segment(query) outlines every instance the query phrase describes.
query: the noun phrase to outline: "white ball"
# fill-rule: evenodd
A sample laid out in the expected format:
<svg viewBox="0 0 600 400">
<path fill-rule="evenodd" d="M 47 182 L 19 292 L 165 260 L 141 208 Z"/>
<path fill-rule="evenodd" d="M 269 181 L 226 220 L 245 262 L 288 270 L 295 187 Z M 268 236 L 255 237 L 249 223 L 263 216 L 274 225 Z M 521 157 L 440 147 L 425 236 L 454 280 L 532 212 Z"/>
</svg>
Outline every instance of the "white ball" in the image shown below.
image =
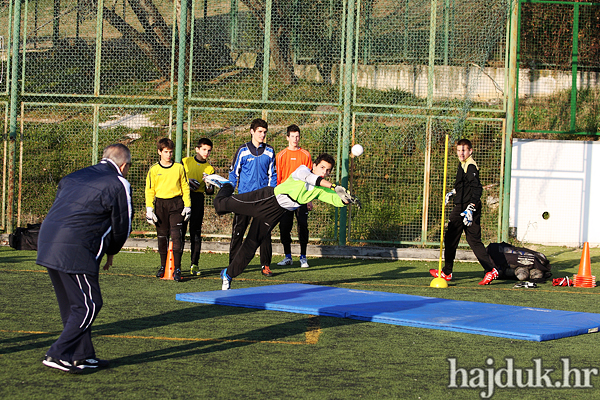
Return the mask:
<svg viewBox="0 0 600 400">
<path fill-rule="evenodd" d="M 358 144 L 356 144 L 352 147 L 351 152 L 355 157 L 362 155 L 364 150 L 362 145 Z"/>
</svg>

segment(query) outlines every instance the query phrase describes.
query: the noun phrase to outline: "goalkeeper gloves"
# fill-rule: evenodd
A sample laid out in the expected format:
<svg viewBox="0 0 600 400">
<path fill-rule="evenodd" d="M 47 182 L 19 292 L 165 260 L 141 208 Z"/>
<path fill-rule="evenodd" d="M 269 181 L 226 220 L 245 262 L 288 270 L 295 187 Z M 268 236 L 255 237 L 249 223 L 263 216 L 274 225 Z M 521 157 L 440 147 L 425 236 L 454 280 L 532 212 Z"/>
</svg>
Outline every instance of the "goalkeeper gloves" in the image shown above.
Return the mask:
<svg viewBox="0 0 600 400">
<path fill-rule="evenodd" d="M 473 204 L 469 204 L 466 210 L 461 213 L 460 215 L 464 217 L 463 220 L 463 224 L 466 226 L 471 226 L 473 222 L 473 214 L 476 210 L 475 206 Z"/>
<path fill-rule="evenodd" d="M 184 207 L 183 211 L 182 211 L 181 215 L 184 216 L 184 221 L 188 221 L 191 215 L 191 208 L 189 207 Z"/>
<path fill-rule="evenodd" d="M 451 190 L 453 191 L 448 192 L 445 196 L 445 200 L 444 205 L 447 205 L 450 200 L 451 196 L 455 195 L 456 193 L 455 189 Z"/>
<path fill-rule="evenodd" d="M 356 197 L 351 195 L 351 193 L 342 186 L 337 186 L 339 185 L 332 184 L 331 188 L 332 188 L 341 199 L 344 204 L 349 205 L 347 204 L 352 204 L 356 205 L 359 210 L 361 206 L 360 200 Z"/>
<path fill-rule="evenodd" d="M 152 225 L 156 225 L 155 224 L 158 220 L 156 216 L 152 207 L 147 207 L 146 218 L 147 222 Z"/>
<path fill-rule="evenodd" d="M 188 183 L 191 190 L 194 191 L 198 190 L 199 189 L 201 184 L 200 183 L 198 180 L 194 179 L 190 179 Z"/>
</svg>

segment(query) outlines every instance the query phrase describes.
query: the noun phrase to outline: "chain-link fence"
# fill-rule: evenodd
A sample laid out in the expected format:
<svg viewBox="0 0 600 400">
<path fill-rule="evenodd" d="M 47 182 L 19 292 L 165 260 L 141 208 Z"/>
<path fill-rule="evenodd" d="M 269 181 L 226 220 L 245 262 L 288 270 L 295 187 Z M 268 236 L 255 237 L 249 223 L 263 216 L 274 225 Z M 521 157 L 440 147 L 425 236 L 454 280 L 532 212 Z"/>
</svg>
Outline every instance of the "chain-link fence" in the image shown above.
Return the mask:
<svg viewBox="0 0 600 400">
<path fill-rule="evenodd" d="M 519 40 L 519 56 L 518 106 L 517 131 L 524 132 L 598 134 L 600 126 L 600 3 L 568 1 L 557 1 L 521 0 Z"/>
<path fill-rule="evenodd" d="M 249 123 L 259 116 L 269 122 L 267 141 L 278 152 L 286 147 L 285 132 L 287 125 L 296 124 L 301 128 L 301 145 L 315 157 L 323 151 L 336 156 L 335 180 L 348 185 L 362 200 L 363 208 L 338 209 L 319 202 L 309 216 L 310 239 L 325 242 L 425 245 L 439 242 L 443 172 L 444 138 L 448 133 L 452 143 L 463 136 L 473 140 L 476 160 L 482 171 L 484 241 L 497 241 L 502 196 L 503 124 L 506 107 L 506 40 L 510 5 L 503 0 L 459 2 L 455 0 L 390 1 L 378 0 L 200 0 L 189 2 L 185 32 L 186 57 L 179 55 L 180 2 L 125 0 L 65 0 L 61 1 L 27 0 L 22 7 L 20 56 L 10 57 L 11 6 L 0 11 L 0 19 L 7 22 L 6 42 L 0 43 L 5 89 L 5 127 L 12 119 L 20 122 L 15 141 L 5 140 L 4 165 L 10 166 L 13 153 L 18 165 L 13 200 L 9 199 L 11 180 L 5 167 L 3 210 L 10 210 L 9 203 L 18 205 L 9 217 L 18 225 L 41 221 L 52 203 L 58 181 L 69 172 L 97 162 L 104 146 L 115 141 L 129 145 L 134 159 L 128 178 L 132 185 L 136 210 L 134 231 L 150 231 L 144 217 L 144 186 L 147 169 L 157 160 L 156 140 L 167 135 L 183 145 L 176 159 L 192 154 L 199 137 L 210 137 L 215 145 L 209 161 L 219 174 L 226 175 L 236 148 L 250 140 Z M 211 196 L 207 196 L 203 235 L 227 238 L 230 234 L 230 218 L 215 216 Z M 17 98 L 9 96 L 11 61 L 21 61 Z M 447 180 L 450 188 L 456 171 L 456 158 L 451 146 Z M 355 142 L 365 146 L 364 156 L 349 158 L 349 149 Z M 176 76 L 185 76 L 186 90 L 179 96 Z M 17 104 L 15 116 L 8 114 L 12 104 Z"/>
</svg>

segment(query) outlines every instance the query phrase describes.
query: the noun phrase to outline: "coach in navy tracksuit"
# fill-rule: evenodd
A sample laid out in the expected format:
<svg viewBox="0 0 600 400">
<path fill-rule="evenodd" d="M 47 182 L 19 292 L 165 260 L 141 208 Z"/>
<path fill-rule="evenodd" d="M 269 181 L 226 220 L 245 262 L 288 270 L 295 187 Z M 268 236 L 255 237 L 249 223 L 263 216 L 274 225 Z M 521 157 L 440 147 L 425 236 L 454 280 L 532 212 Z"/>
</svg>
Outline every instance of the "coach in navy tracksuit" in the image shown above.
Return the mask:
<svg viewBox="0 0 600 400">
<path fill-rule="evenodd" d="M 240 146 L 235 155 L 230 168 L 229 179 L 233 187 L 238 187 L 238 193 L 242 194 L 267 187 L 275 187 L 277 182 L 275 163 L 275 152 L 272 146 L 265 143 L 268 126 L 267 122 L 261 119 L 254 119 L 250 125 L 251 141 Z M 230 246 L 229 261 L 232 262 L 241 247 L 245 232 L 252 218 L 245 215 L 235 214 L 232 227 L 232 236 Z M 262 269 L 262 274 L 266 276 L 272 276 L 270 269 L 270 264 L 272 260 L 272 249 L 270 237 L 263 241 L 260 247 L 260 258 Z"/>
<path fill-rule="evenodd" d="M 131 163 L 130 149 L 120 143 L 106 147 L 101 163 L 70 173 L 60 181 L 55 200 L 43 223 L 39 234 L 37 263 L 47 268 L 56 294 L 64 329 L 58 339 L 47 352 L 42 364 L 75 374 L 86 368 L 108 367 L 108 361 L 97 359 L 91 339 L 91 326 L 103 304 L 98 279 L 100 263 L 105 253 L 108 257 L 103 269 L 107 270 L 112 264 L 113 255 L 119 252 L 131 231 L 132 207 L 130 184 L 125 178 Z"/>
</svg>

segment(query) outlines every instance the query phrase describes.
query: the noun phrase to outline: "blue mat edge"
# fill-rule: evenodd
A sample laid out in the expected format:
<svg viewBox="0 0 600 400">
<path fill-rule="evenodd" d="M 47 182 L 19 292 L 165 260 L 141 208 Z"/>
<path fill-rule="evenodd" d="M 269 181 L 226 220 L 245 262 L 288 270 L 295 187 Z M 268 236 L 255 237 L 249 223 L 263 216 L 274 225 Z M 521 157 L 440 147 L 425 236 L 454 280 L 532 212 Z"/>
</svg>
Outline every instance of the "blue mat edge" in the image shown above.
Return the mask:
<svg viewBox="0 0 600 400">
<path fill-rule="evenodd" d="M 185 296 L 204 292 L 194 292 L 192 293 L 186 293 L 176 294 L 176 300 L 196 303 L 228 306 L 264 310 L 286 312 L 298 314 L 326 316 L 330 317 L 351 319 L 369 322 L 385 323 L 390 325 L 403 326 L 449 331 L 497 337 L 520 340 L 535 341 L 539 342 L 544 341 L 575 336 L 592 333 L 589 328 L 580 328 L 555 334 L 509 334 L 494 330 L 464 328 L 447 325 L 420 323 L 416 323 L 412 321 L 393 319 L 376 316 L 355 314 L 351 312 L 324 312 L 317 309 L 311 309 L 305 308 L 301 309 L 266 303 L 260 304 L 239 303 L 234 301 L 229 301 L 227 297 L 216 299 L 212 298 L 208 299 L 204 298 L 201 302 L 196 299 Z M 285 285 L 274 285 L 276 286 L 286 286 Z"/>
</svg>

